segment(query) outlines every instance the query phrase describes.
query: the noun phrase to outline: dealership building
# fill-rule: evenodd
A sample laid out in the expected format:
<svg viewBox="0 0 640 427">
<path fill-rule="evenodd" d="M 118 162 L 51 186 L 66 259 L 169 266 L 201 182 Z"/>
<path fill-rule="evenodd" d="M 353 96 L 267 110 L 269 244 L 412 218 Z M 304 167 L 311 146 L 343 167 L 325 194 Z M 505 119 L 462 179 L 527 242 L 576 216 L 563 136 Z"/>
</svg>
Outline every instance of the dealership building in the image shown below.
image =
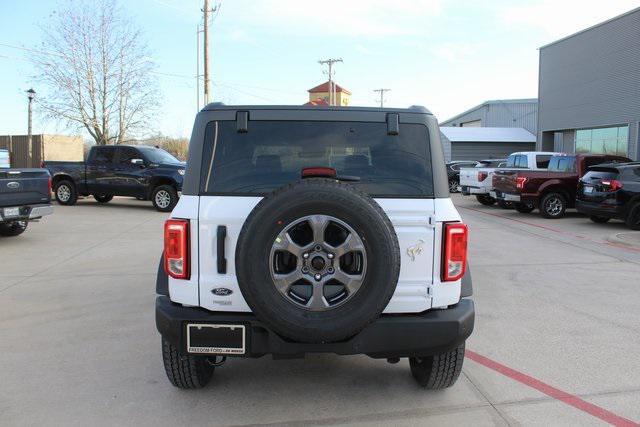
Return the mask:
<svg viewBox="0 0 640 427">
<path fill-rule="evenodd" d="M 441 139 L 446 161 L 457 160 L 476 160 L 490 158 L 503 158 L 516 151 L 529 151 L 534 150 L 536 145 L 537 113 L 537 99 L 502 99 L 486 101 L 445 121 L 440 123 Z"/>
<path fill-rule="evenodd" d="M 586 153 L 604 153 L 625 155 L 635 160 L 639 160 L 640 92 L 640 7 L 624 14 L 544 46 L 539 50 L 539 77 L 538 132 L 537 145 L 540 150 Z"/>
</svg>

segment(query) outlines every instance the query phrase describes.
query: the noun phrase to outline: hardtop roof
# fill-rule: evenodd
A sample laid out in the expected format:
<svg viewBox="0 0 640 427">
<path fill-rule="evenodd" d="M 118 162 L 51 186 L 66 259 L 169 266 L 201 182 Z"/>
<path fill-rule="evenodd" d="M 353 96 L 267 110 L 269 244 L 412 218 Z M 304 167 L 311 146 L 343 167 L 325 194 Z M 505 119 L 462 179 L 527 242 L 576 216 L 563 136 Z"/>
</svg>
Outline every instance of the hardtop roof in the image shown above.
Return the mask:
<svg viewBox="0 0 640 427">
<path fill-rule="evenodd" d="M 312 111 L 333 111 L 356 112 L 390 112 L 403 113 L 426 114 L 433 115 L 430 111 L 423 106 L 415 105 L 405 108 L 356 107 L 350 106 L 322 106 L 300 105 L 226 105 L 223 103 L 214 102 L 206 105 L 201 111 L 234 110 L 289 110 Z"/>
</svg>

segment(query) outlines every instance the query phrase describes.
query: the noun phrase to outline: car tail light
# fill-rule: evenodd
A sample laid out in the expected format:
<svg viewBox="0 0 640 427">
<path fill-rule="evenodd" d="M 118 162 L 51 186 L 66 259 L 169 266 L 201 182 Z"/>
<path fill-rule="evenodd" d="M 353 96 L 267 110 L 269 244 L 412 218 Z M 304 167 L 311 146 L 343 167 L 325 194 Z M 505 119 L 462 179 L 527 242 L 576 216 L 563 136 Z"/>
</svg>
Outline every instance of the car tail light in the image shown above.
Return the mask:
<svg viewBox="0 0 640 427">
<path fill-rule="evenodd" d="M 335 178 L 337 176 L 337 172 L 334 168 L 324 167 L 310 167 L 302 169 L 301 174 L 302 178 L 319 177 Z"/>
<path fill-rule="evenodd" d="M 602 180 L 601 183 L 604 187 L 609 187 L 604 190 L 612 192 L 621 189 L 623 186 L 621 182 L 617 180 L 613 179 L 614 180 Z"/>
<path fill-rule="evenodd" d="M 443 282 L 459 280 L 464 274 L 466 270 L 468 231 L 467 225 L 461 223 L 448 223 L 444 225 L 444 243 L 441 276 Z"/>
<path fill-rule="evenodd" d="M 522 190 L 524 187 L 528 179 L 527 177 L 517 177 L 516 180 L 516 188 Z"/>
<path fill-rule="evenodd" d="M 171 277 L 178 279 L 189 279 L 190 275 L 189 266 L 189 221 L 181 219 L 170 219 L 165 222 L 164 231 L 164 264 L 165 272 Z"/>
<path fill-rule="evenodd" d="M 51 194 L 52 190 L 52 178 L 53 177 L 49 176 L 48 181 L 48 194 Z"/>
<path fill-rule="evenodd" d="M 485 180 L 488 176 L 488 173 L 486 172 L 481 172 L 483 171 L 479 172 L 478 173 L 478 177 L 477 177 L 479 182 L 481 182 Z"/>
</svg>

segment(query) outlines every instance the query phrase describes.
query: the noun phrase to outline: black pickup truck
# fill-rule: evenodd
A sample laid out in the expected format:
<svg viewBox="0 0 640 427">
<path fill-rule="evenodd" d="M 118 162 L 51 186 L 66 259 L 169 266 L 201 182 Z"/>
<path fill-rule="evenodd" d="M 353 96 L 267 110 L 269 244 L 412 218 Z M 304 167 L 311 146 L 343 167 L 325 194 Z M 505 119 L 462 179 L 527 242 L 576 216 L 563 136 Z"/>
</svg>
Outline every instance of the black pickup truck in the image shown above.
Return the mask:
<svg viewBox="0 0 640 427">
<path fill-rule="evenodd" d="M 107 203 L 115 196 L 128 196 L 151 201 L 157 210 L 163 212 L 170 212 L 177 203 L 182 186 L 185 164 L 164 150 L 150 146 L 134 146 L 119 145 L 115 146 L 95 146 L 90 149 L 86 162 L 63 162 L 57 161 L 45 162 L 44 166 L 49 170 L 53 178 L 53 187 L 57 201 L 63 205 L 74 205 L 79 196 L 92 196 L 100 203 Z"/>
<path fill-rule="evenodd" d="M 0 167 L 0 236 L 17 236 L 26 230 L 28 222 L 40 219 L 43 216 L 54 213 L 50 203 L 51 197 L 51 178 L 48 170 L 31 168 L 27 169 L 16 169 Z"/>
</svg>

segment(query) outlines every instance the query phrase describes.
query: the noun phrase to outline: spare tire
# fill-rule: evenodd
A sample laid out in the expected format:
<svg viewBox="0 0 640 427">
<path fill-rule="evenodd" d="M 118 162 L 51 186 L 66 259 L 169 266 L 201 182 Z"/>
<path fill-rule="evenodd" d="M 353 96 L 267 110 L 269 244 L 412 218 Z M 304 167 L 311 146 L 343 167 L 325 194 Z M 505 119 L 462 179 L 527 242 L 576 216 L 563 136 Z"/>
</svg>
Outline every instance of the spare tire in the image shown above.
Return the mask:
<svg viewBox="0 0 640 427">
<path fill-rule="evenodd" d="M 287 338 L 302 342 L 327 342 L 343 340 L 356 334 L 381 314 L 394 293 L 400 271 L 400 257 L 398 240 L 391 222 L 382 209 L 372 198 L 347 184 L 329 179 L 311 178 L 283 187 L 263 199 L 250 213 L 239 235 L 235 257 L 236 274 L 242 294 L 255 315 L 277 333 Z"/>
</svg>

